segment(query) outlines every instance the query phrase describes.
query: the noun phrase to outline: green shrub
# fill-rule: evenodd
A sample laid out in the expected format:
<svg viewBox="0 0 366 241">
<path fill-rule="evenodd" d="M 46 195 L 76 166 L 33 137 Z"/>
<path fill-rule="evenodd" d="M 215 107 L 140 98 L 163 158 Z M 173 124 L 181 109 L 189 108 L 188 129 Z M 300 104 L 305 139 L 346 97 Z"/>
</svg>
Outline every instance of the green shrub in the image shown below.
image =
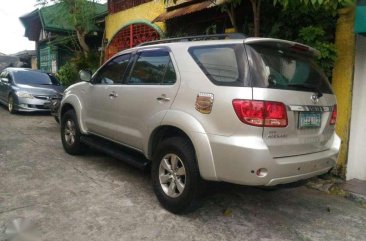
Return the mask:
<svg viewBox="0 0 366 241">
<path fill-rule="evenodd" d="M 79 81 L 78 72 L 78 71 L 74 63 L 68 62 L 60 68 L 57 74 L 57 76 L 63 85 L 67 87 Z"/>
<path fill-rule="evenodd" d="M 299 34 L 299 39 L 298 41 L 310 46 L 320 51 L 320 55 L 317 60 L 318 65 L 322 68 L 327 76 L 331 79 L 333 66 L 337 56 L 336 48 L 334 44 L 327 41 L 325 31 L 321 27 L 309 26 L 308 27 L 304 27 L 300 29 Z"/>
<path fill-rule="evenodd" d="M 79 81 L 79 77 L 78 72 L 83 69 L 92 70 L 90 71 L 94 72 L 98 69 L 99 65 L 99 56 L 97 53 L 91 52 L 86 56 L 83 54 L 79 54 L 75 57 L 73 58 L 59 69 L 57 76 L 64 86 L 69 86 Z"/>
</svg>

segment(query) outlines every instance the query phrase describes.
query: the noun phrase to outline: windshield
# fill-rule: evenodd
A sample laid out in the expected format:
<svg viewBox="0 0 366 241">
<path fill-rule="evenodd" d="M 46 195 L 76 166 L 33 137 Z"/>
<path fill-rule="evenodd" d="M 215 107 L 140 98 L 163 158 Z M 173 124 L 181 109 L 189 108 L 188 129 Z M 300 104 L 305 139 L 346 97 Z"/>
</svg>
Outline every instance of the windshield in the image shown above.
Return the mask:
<svg viewBox="0 0 366 241">
<path fill-rule="evenodd" d="M 306 91 L 312 92 L 327 93 L 331 94 L 332 92 L 330 85 L 327 78 L 321 70 L 315 63 L 311 56 L 302 55 L 289 49 L 278 49 L 253 45 L 250 50 L 254 63 L 254 72 L 256 76 L 253 87 L 258 87 L 280 89 Z"/>
<path fill-rule="evenodd" d="M 56 77 L 51 74 L 34 71 L 26 71 L 22 70 L 20 71 L 15 71 L 13 72 L 14 78 L 14 82 L 18 84 L 31 85 L 60 85 L 60 84 Z"/>
</svg>

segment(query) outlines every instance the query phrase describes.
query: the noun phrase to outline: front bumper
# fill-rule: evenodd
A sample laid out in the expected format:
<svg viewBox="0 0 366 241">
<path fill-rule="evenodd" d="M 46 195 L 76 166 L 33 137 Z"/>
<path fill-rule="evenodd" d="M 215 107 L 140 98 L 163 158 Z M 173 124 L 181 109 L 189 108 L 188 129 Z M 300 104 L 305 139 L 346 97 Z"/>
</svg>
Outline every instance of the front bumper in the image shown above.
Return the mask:
<svg viewBox="0 0 366 241">
<path fill-rule="evenodd" d="M 326 173 L 335 166 L 340 146 L 340 139 L 335 133 L 331 140 L 331 147 L 327 150 L 315 153 L 279 158 L 273 158 L 270 153 L 266 145 L 260 137 L 229 137 L 213 135 L 209 135 L 211 145 L 213 154 L 216 172 L 218 180 L 244 185 L 261 186 L 271 186 L 299 181 L 299 180 L 306 179 Z M 264 168 L 267 170 L 267 175 L 263 176 L 257 175 L 257 170 Z"/>
<path fill-rule="evenodd" d="M 16 97 L 18 98 L 15 100 L 14 107 L 16 111 L 25 112 L 50 112 L 50 100 L 47 100 L 32 98 L 33 99 L 27 98 Z"/>
</svg>

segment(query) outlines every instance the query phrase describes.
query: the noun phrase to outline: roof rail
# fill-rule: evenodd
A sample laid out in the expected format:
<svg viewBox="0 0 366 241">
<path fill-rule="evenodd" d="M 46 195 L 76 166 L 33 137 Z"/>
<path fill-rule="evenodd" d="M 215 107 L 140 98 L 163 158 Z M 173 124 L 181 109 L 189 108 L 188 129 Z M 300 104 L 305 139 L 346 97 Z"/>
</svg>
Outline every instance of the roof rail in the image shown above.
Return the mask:
<svg viewBox="0 0 366 241">
<path fill-rule="evenodd" d="M 246 36 L 240 33 L 231 33 L 227 34 L 219 34 L 203 35 L 189 36 L 185 37 L 171 38 L 164 39 L 146 42 L 139 44 L 138 47 L 142 46 L 146 46 L 155 44 L 164 43 L 180 42 L 197 41 L 209 40 L 220 39 L 244 39 L 247 37 Z"/>
</svg>

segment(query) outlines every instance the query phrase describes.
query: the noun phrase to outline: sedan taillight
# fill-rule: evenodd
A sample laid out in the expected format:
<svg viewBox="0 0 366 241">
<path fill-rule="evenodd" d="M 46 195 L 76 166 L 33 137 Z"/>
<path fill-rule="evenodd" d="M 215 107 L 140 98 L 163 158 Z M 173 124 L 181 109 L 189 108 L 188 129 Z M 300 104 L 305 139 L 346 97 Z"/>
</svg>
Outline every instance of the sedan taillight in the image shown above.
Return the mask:
<svg viewBox="0 0 366 241">
<path fill-rule="evenodd" d="M 283 103 L 279 102 L 266 101 L 248 100 L 244 100 L 236 99 L 232 102 L 235 111 L 239 119 L 244 123 L 250 125 L 262 127 L 285 127 L 288 125 L 288 121 L 287 116 L 286 107 Z"/>
<path fill-rule="evenodd" d="M 336 104 L 333 108 L 333 109 L 330 121 L 330 125 L 334 125 L 336 124 L 337 114 L 337 106 Z"/>
</svg>

